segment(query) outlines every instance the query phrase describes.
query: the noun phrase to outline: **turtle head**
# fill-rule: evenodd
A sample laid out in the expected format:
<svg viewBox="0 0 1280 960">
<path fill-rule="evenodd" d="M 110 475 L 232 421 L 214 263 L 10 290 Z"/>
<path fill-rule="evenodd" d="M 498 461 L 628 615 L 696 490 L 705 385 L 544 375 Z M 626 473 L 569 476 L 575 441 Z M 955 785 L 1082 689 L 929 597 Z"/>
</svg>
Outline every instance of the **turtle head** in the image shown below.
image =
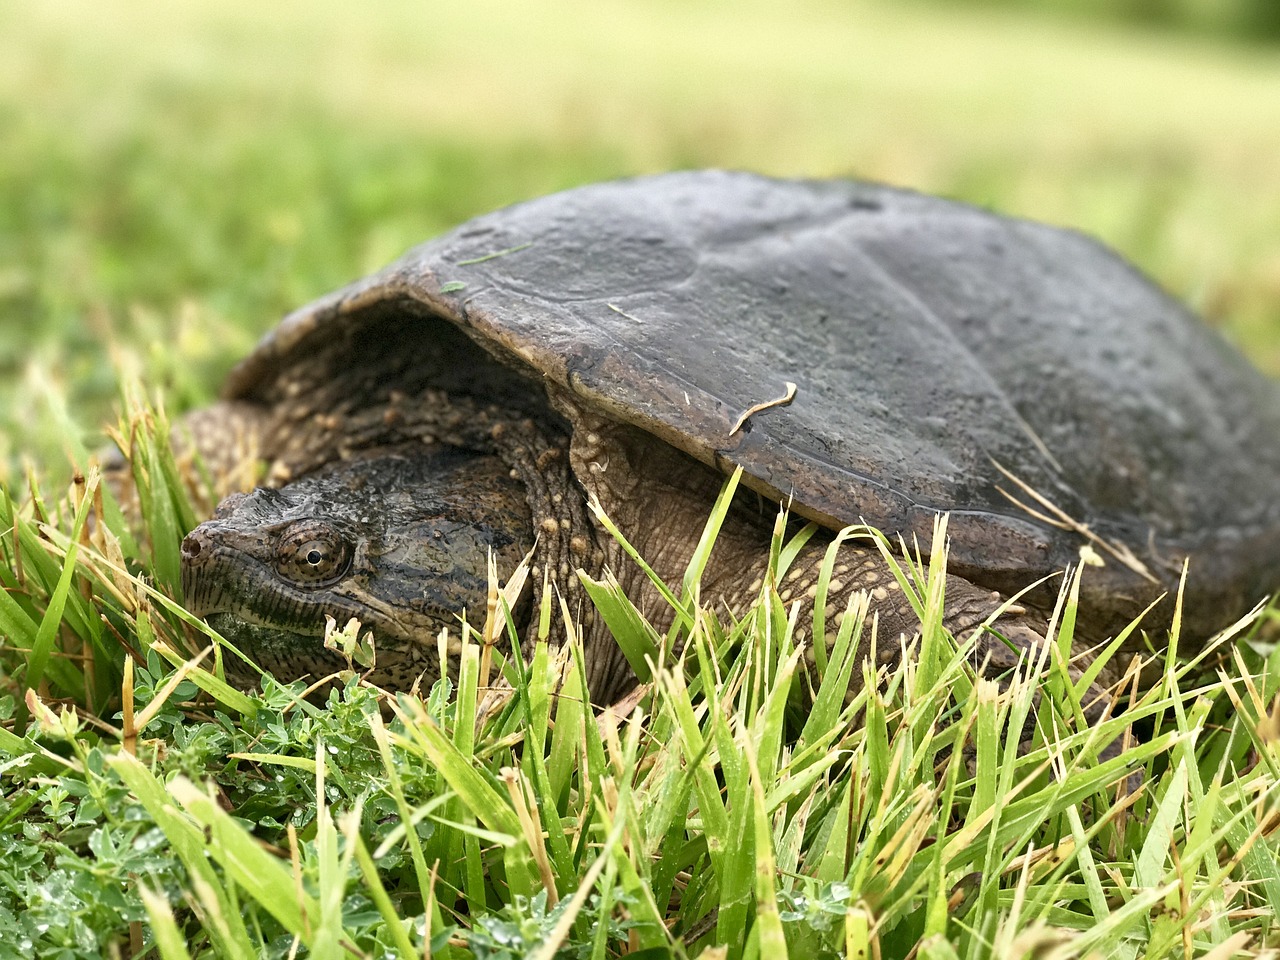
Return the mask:
<svg viewBox="0 0 1280 960">
<path fill-rule="evenodd" d="M 496 457 L 443 448 L 352 460 L 277 489 L 263 488 L 226 498 L 211 518 L 191 532 L 181 544 L 183 583 L 187 606 L 258 663 L 282 679 L 324 674 L 344 665 L 340 657 L 322 646 L 326 614 L 342 625 L 354 617 L 373 634 L 378 659 L 373 681 L 406 688 L 422 673 L 432 680 L 438 672 L 436 637 L 445 626 L 456 636 L 463 610 L 469 611 L 472 624 L 483 617 L 488 591 L 487 563 L 492 550 L 500 572 L 509 573 L 533 545 L 533 530 L 523 488 Z"/>
</svg>

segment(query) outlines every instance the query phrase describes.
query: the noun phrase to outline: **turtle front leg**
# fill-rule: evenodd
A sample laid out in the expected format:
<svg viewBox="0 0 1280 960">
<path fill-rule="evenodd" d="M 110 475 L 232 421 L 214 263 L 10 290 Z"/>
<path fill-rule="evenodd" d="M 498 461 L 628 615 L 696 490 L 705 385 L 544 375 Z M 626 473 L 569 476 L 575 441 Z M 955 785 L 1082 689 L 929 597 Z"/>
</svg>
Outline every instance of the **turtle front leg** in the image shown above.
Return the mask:
<svg viewBox="0 0 1280 960">
<path fill-rule="evenodd" d="M 170 435 L 171 446 L 180 465 L 193 464 L 198 459 L 211 480 L 215 504 L 233 493 L 248 491 L 263 482 L 262 469 L 264 442 L 269 423 L 267 411 L 259 405 L 238 401 L 221 401 L 209 407 L 189 412 L 174 425 Z"/>
<path fill-rule="evenodd" d="M 870 599 L 869 612 L 877 619 L 876 646 L 872 651 L 870 620 L 864 630 L 858 655 L 860 661 L 874 658 L 876 665 L 892 672 L 900 661 L 907 641 L 919 634 L 921 625 L 918 615 L 879 549 L 852 542 L 841 547 L 828 585 L 824 620 L 825 638 L 810 637 L 817 587 L 829 540 L 803 549 L 778 585 L 779 598 L 785 603 L 801 602 L 797 632 L 798 640 L 831 645 L 853 595 L 864 590 Z M 1023 661 L 1038 659 L 1046 642 L 1048 623 L 1040 614 L 1006 603 L 1007 597 L 952 574 L 945 581 L 943 625 L 953 636 L 962 640 L 981 628 L 973 646 L 972 661 L 979 676 L 1005 682 Z M 1108 691 L 1095 682 L 1086 693 L 1082 706 L 1087 719 L 1096 724 L 1105 718 L 1113 700 Z M 749 594 L 726 598 L 730 607 L 745 607 L 762 586 L 758 575 Z M 1089 664 L 1077 658 L 1067 666 L 1072 681 L 1078 681 Z"/>
<path fill-rule="evenodd" d="M 709 508 L 724 481 L 718 473 L 637 429 L 582 412 L 568 398 L 553 395 L 574 426 L 569 461 L 585 490 L 598 498 L 608 515 L 659 576 L 669 584 L 679 584 L 698 541 Z M 830 636 L 815 640 L 810 635 L 819 578 L 830 539 L 818 536 L 802 550 L 777 586 L 783 604 L 800 603 L 798 640 L 830 644 L 853 592 L 866 591 L 879 622 L 875 654 L 880 666 L 893 668 L 903 649 L 900 636 L 912 637 L 921 630 L 918 616 L 877 547 L 848 541 L 840 550 L 826 594 L 825 624 Z M 701 582 L 701 602 L 715 610 L 742 617 L 761 592 L 767 570 L 769 545 L 777 504 L 742 490 L 721 529 Z M 1047 624 L 1035 615 L 1012 607 L 978 637 L 976 666 L 986 677 L 1001 678 L 1043 643 Z M 605 531 L 597 531 L 593 539 L 600 551 L 591 556 L 612 570 L 644 617 L 661 630 L 670 623 L 671 611 L 664 600 Z M 1004 604 L 1005 597 L 951 574 L 946 581 L 944 626 L 960 638 L 987 621 Z M 611 692 L 623 689 L 631 671 L 600 621 L 588 639 L 597 683 Z M 872 657 L 869 626 L 864 633 L 859 657 Z M 1014 645 L 1013 650 L 990 631 L 997 631 Z"/>
</svg>

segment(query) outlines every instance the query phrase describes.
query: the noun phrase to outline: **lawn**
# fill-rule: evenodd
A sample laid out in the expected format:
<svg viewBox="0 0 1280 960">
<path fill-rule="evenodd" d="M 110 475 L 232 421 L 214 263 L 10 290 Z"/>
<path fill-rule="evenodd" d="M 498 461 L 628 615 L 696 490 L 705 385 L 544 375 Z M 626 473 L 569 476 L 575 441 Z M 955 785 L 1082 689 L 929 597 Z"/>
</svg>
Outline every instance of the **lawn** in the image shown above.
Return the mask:
<svg viewBox="0 0 1280 960">
<path fill-rule="evenodd" d="M 1126 808 L 1087 729 L 1019 757 L 1000 733 L 1022 711 L 1070 717 L 1075 694 L 1060 676 L 1039 699 L 1028 682 L 998 696 L 969 678 L 950 641 L 926 615 L 919 664 L 846 709 L 834 685 L 805 720 L 786 713 L 791 625 L 771 597 L 738 627 L 693 618 L 689 643 L 702 657 L 687 677 L 662 674 L 639 722 L 597 723 L 552 686 L 550 661 L 512 672 L 513 698 L 486 706 L 478 652 L 451 689 L 385 717 L 365 690 L 316 709 L 278 685 L 249 698 L 174 653 L 185 621 L 172 604 L 174 545 L 197 516 L 161 441 L 164 418 L 210 400 L 226 370 L 286 311 L 388 261 L 413 244 L 490 208 L 588 181 L 679 167 L 734 166 L 780 175 L 851 175 L 940 193 L 1088 231 L 1110 242 L 1198 309 L 1267 371 L 1280 376 L 1280 60 L 1274 48 L 1026 15 L 999 5 L 766 0 L 410 3 L 70 2 L 0 5 L 0 582 L 0 956 L 128 956 L 155 943 L 165 957 L 299 955 L 422 955 L 428 928 L 434 956 L 609 956 L 621 951 L 775 957 L 785 942 L 792 956 L 1246 956 L 1277 942 L 1276 753 L 1266 646 L 1240 640 L 1275 628 L 1275 614 L 1241 626 L 1214 663 L 1179 666 L 1136 710 L 1148 738 L 1127 759 L 1146 770 L 1146 790 Z M 76 485 L 121 407 L 139 430 L 142 519 L 131 525 Z M 907 581 L 927 599 L 938 585 L 921 569 Z M 756 658 L 741 638 L 782 638 Z"/>
</svg>

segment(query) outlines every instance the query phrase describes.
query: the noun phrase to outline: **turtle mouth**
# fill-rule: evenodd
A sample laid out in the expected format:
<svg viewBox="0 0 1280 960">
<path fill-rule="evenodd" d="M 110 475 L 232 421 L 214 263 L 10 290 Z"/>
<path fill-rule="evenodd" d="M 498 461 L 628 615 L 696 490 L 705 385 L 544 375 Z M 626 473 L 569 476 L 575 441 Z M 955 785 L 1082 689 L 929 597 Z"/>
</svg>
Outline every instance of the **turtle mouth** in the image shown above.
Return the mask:
<svg viewBox="0 0 1280 960">
<path fill-rule="evenodd" d="M 323 624 L 314 630 L 294 629 L 248 617 L 239 612 L 221 611 L 207 614 L 202 619 L 224 639 L 249 652 L 258 650 L 264 646 L 276 647 L 323 646 Z"/>
<path fill-rule="evenodd" d="M 278 625 L 251 621 L 236 613 L 218 612 L 204 616 L 206 623 L 238 651 L 261 665 L 293 660 L 305 660 L 310 664 L 332 655 L 337 663 L 337 655 L 324 647 L 323 624 L 315 631 L 296 630 Z"/>
<path fill-rule="evenodd" d="M 237 602 L 231 597 L 223 595 L 221 604 L 207 606 L 199 614 L 209 626 L 244 655 L 268 669 L 277 669 L 285 664 L 305 665 L 305 672 L 314 672 L 317 668 L 330 665 L 335 669 L 346 662 L 336 651 L 326 649 L 324 641 L 327 630 L 324 612 L 295 617 L 287 621 L 269 618 L 270 611 L 261 611 Z M 350 610 L 333 609 L 327 612 L 340 628 L 353 616 L 362 623 L 360 634 L 373 633 L 379 650 L 393 655 L 400 646 L 375 624 L 376 620 L 371 611 L 362 611 L 364 617 Z"/>
<path fill-rule="evenodd" d="M 251 622 L 236 613 L 219 612 L 206 615 L 204 619 L 220 636 L 257 667 L 281 678 L 317 677 L 344 669 L 349 665 L 340 654 L 324 647 L 322 630 L 315 632 L 299 632 L 271 624 Z M 256 672 L 236 655 L 223 660 L 228 675 L 239 683 L 256 680 Z"/>
<path fill-rule="evenodd" d="M 287 621 L 279 615 L 294 612 L 284 608 L 296 605 L 288 602 L 291 598 L 279 597 L 274 609 L 258 610 L 256 605 L 247 603 L 238 595 L 241 591 L 229 589 L 210 578 L 197 578 L 184 568 L 184 591 L 187 609 L 204 620 L 226 639 L 241 647 L 244 640 L 245 650 L 254 650 L 260 640 L 275 636 L 292 638 L 294 643 L 319 641 L 324 636 L 325 622 L 322 615 L 289 617 Z"/>
</svg>

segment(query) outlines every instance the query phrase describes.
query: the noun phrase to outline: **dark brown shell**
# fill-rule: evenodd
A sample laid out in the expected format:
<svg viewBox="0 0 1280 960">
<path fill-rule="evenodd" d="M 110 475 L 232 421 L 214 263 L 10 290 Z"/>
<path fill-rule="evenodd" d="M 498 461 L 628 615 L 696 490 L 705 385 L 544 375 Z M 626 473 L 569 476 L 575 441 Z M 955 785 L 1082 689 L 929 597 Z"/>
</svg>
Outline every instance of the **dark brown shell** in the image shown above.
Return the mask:
<svg viewBox="0 0 1280 960">
<path fill-rule="evenodd" d="M 1191 557 L 1202 628 L 1228 620 L 1280 584 L 1280 390 L 1204 324 L 1113 253 L 1078 233 L 1009 218 L 943 199 L 857 182 L 791 182 L 716 171 L 680 173 L 579 188 L 483 216 L 413 250 L 393 266 L 288 317 L 232 375 L 226 395 L 251 400 L 286 370 L 313 362 L 316 345 L 359 326 L 354 345 L 393 337 L 398 309 L 445 318 L 502 361 L 524 365 L 596 406 L 723 470 L 742 464 L 748 485 L 766 494 L 794 496 L 795 510 L 832 527 L 860 520 L 928 543 L 935 513 L 950 510 L 951 569 L 979 583 L 1010 591 L 1077 560 L 1089 528 L 1107 565 L 1086 578 L 1087 588 L 1119 617 L 1176 585 L 1183 557 Z M 1079 527 L 1071 530 L 1037 517 L 1006 495 L 1034 505 L 1009 476 L 1039 493 Z M 743 411 L 785 395 L 787 382 L 797 385 L 793 402 L 758 410 L 734 433 Z M 1133 554 L 1125 563 L 1102 544 Z"/>
</svg>

